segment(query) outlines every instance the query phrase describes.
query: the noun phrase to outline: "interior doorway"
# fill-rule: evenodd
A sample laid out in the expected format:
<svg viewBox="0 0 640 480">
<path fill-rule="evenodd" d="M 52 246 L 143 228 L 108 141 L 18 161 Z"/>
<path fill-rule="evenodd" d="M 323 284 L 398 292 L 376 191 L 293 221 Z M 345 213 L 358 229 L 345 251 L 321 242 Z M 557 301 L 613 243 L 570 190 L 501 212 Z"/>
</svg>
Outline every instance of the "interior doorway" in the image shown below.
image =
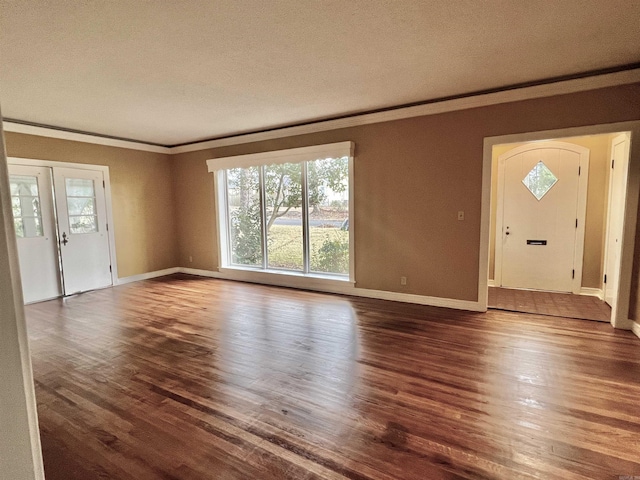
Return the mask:
<svg viewBox="0 0 640 480">
<path fill-rule="evenodd" d="M 105 167 L 19 159 L 9 159 L 9 173 L 14 222 L 17 240 L 23 292 L 25 304 L 51 299 L 62 295 L 69 295 L 114 285 L 113 266 L 115 262 L 113 247 L 113 236 L 109 229 L 110 212 L 108 182 L 108 172 Z"/>
<path fill-rule="evenodd" d="M 596 301 L 596 316 L 602 316 L 610 307 L 603 302 L 607 290 L 613 294 L 613 298 L 617 300 L 621 293 L 624 298 L 623 310 L 616 312 L 616 300 L 612 302 L 611 321 L 614 325 L 628 328 L 627 322 L 631 263 L 627 266 L 623 265 L 626 245 L 626 255 L 633 251 L 633 238 L 629 233 L 630 222 L 635 226 L 635 220 L 628 209 L 637 208 L 637 182 L 627 176 L 614 187 L 608 186 L 611 178 L 611 164 L 614 140 L 624 133 L 629 142 L 626 148 L 618 148 L 618 152 L 624 150 L 626 157 L 620 166 L 628 169 L 631 164 L 629 158 L 631 154 L 631 138 L 634 132 L 603 125 L 593 127 L 575 128 L 557 132 L 540 132 L 529 134 L 513 135 L 485 140 L 485 197 L 490 196 L 490 207 L 487 212 L 483 211 L 488 225 L 483 226 L 488 230 L 485 235 L 489 246 L 486 282 L 480 279 L 480 291 L 487 292 L 486 300 L 488 307 L 492 306 L 489 300 L 495 303 L 496 297 L 508 297 L 521 299 L 530 295 L 513 295 L 508 292 L 489 292 L 488 288 L 498 288 L 506 286 L 527 291 L 544 293 L 546 300 L 540 298 L 536 301 L 539 305 L 552 304 L 549 296 L 558 292 L 574 292 L 573 298 L 578 300 L 576 311 L 585 311 L 584 300 Z M 514 152 L 539 148 L 549 142 L 569 143 L 587 149 L 589 153 L 588 181 L 586 191 L 585 211 L 583 225 L 584 230 L 583 257 L 582 262 L 577 258 L 580 247 L 580 239 L 576 238 L 574 254 L 564 252 L 554 264 L 566 263 L 574 256 L 575 265 L 571 270 L 574 275 L 572 288 L 554 286 L 551 282 L 545 284 L 545 277 L 539 271 L 547 271 L 546 267 L 537 268 L 544 262 L 533 259 L 533 268 L 523 268 L 530 271 L 538 268 L 538 279 L 543 283 L 525 285 L 502 284 L 502 275 L 505 271 L 504 265 L 500 265 L 500 260 L 505 260 L 504 252 L 499 252 L 501 246 L 498 242 L 511 240 L 515 236 L 511 226 L 505 222 L 504 205 L 499 217 L 500 202 L 498 195 L 499 157 L 511 152 L 512 156 Z M 531 190 L 527 190 L 527 175 L 538 168 L 538 179 L 541 177 L 539 169 L 549 166 L 544 159 L 529 158 L 526 168 L 519 166 L 517 176 L 523 176 L 511 182 L 521 189 L 520 193 L 528 193 L 530 201 L 539 206 L 541 202 Z M 619 282 L 612 287 L 612 278 L 609 272 L 612 262 L 608 261 L 607 243 L 620 246 L 620 250 L 613 264 L 619 266 L 619 271 L 614 273 L 614 280 L 623 279 L 624 286 L 620 287 Z M 556 168 L 549 168 L 551 172 L 547 187 L 542 188 L 541 193 L 546 189 L 546 193 L 539 196 L 540 200 L 551 194 L 559 185 Z M 519 206 L 516 200 L 515 205 L 509 201 L 512 218 L 521 223 L 529 216 L 527 214 L 518 216 Z M 529 244 L 523 244 L 521 248 L 545 246 L 543 242 L 536 242 L 545 238 L 522 238 L 523 241 L 532 240 Z M 615 226 L 610 226 L 610 221 L 617 211 L 621 226 L 612 237 Z M 573 220 L 575 230 L 576 218 L 580 227 L 580 201 L 579 197 Z M 617 126 L 631 127 L 627 130 L 638 129 L 637 122 L 628 122 Z M 612 206 L 610 195 L 621 200 L 621 206 Z M 541 225 L 540 215 L 533 215 L 533 222 Z M 581 315 L 564 315 L 601 320 L 585 314 Z M 534 256 L 520 252 L 530 262 Z M 549 210 L 556 216 L 559 209 L 554 207 Z M 561 298 L 560 304 L 566 304 L 566 298 Z M 571 207 L 566 210 L 574 211 L 573 202 Z M 523 311 L 536 311 L 527 307 Z M 584 173 L 584 167 L 580 165 L 581 173 Z M 533 251 L 538 254 L 543 248 Z M 483 301 L 483 292 L 478 300 Z M 596 297 L 586 300 L 585 296 Z M 626 229 L 626 236 L 623 231 L 623 225 Z M 507 226 L 511 227 L 507 235 Z M 508 309 L 514 309 L 513 303 Z M 627 183 L 632 183 L 629 190 Z M 581 266 L 583 271 L 578 275 Z M 527 163 L 520 159 L 521 164 Z M 488 175 L 492 182 L 488 182 Z M 608 238 L 618 239 L 612 241 Z M 539 313 L 554 314 L 547 312 Z"/>
</svg>

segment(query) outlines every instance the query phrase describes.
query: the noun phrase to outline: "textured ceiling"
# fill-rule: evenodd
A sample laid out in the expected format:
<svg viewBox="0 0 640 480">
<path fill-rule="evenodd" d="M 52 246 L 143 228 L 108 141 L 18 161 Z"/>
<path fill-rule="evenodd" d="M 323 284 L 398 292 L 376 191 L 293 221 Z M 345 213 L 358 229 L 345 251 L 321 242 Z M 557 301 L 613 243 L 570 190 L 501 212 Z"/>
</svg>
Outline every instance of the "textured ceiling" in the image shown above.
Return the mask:
<svg viewBox="0 0 640 480">
<path fill-rule="evenodd" d="M 315 0 L 120 1 L 0 0 L 0 99 L 5 118 L 171 145 L 296 124 L 510 85 L 640 62 L 640 0 L 487 1 Z"/>
</svg>

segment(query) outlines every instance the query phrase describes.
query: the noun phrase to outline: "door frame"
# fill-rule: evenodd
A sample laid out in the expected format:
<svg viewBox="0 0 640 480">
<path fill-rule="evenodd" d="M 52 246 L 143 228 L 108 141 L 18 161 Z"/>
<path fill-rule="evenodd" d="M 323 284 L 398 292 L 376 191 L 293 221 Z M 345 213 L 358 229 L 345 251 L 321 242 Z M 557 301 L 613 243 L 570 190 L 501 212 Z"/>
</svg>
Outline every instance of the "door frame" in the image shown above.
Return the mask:
<svg viewBox="0 0 640 480">
<path fill-rule="evenodd" d="M 109 251 L 111 262 L 111 285 L 118 285 L 117 261 L 115 243 L 115 228 L 113 220 L 112 199 L 109 170 L 109 166 L 67 162 L 63 162 L 48 160 L 13 157 L 8 157 L 6 162 L 10 165 L 37 166 L 55 168 L 71 168 L 97 171 L 101 171 L 105 185 L 105 196 L 108 231 Z M 57 216 L 56 218 L 56 228 L 57 226 Z"/>
<path fill-rule="evenodd" d="M 637 217 L 640 188 L 640 121 L 628 121 L 607 124 L 591 125 L 552 130 L 485 137 L 483 144 L 483 161 L 482 188 L 478 290 L 478 306 L 486 312 L 488 301 L 488 283 L 490 236 L 492 161 L 492 150 L 495 145 L 510 143 L 528 142 L 578 136 L 630 132 L 630 142 L 629 162 L 623 226 L 623 239 L 621 251 L 618 297 L 615 307 L 612 311 L 611 323 L 613 327 L 630 330 L 635 322 L 629 319 L 629 310 Z"/>
<path fill-rule="evenodd" d="M 609 243 L 609 235 L 611 216 L 611 204 L 614 176 L 612 170 L 610 170 L 608 186 L 607 205 L 607 216 L 604 252 L 604 271 L 603 275 L 606 275 L 607 269 L 608 254 L 611 247 Z M 628 179 L 629 171 L 628 167 L 630 158 L 630 151 L 629 151 L 626 159 L 623 160 L 624 164 L 617 167 L 623 167 L 623 185 L 628 184 Z M 611 139 L 609 153 L 613 155 L 613 148 L 617 140 L 621 137 L 626 137 L 624 141 L 631 143 L 628 132 L 624 132 Z M 607 293 L 606 288 L 607 283 L 603 281 L 603 298 L 606 300 Z M 617 303 L 616 299 L 617 293 L 614 293 L 614 304 Z M 619 282 L 617 284 L 619 287 Z"/>
<path fill-rule="evenodd" d="M 575 273 L 572 283 L 572 293 L 579 294 L 581 290 L 583 263 L 588 182 L 590 150 L 586 147 L 564 142 L 554 140 L 525 144 L 508 151 L 498 157 L 498 184 L 496 200 L 497 204 L 494 250 L 494 279 L 496 286 L 500 286 L 503 260 L 503 242 L 499 241 L 502 237 L 504 205 L 504 176 L 507 159 L 522 153 L 540 148 L 553 148 L 571 151 L 579 155 L 580 173 L 578 187 L 577 218 L 578 222 L 575 233 L 573 266 Z"/>
</svg>

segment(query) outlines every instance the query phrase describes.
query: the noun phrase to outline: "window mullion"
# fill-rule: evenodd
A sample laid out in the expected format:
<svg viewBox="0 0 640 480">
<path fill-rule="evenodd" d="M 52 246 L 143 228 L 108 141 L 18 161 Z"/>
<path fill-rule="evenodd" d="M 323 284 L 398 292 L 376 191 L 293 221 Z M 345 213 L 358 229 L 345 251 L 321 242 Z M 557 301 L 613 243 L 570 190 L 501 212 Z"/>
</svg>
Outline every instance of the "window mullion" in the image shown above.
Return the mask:
<svg viewBox="0 0 640 480">
<path fill-rule="evenodd" d="M 268 264 L 267 232 L 266 205 L 265 166 L 263 165 L 259 167 L 260 200 L 261 225 L 262 239 L 261 245 L 262 251 L 262 268 L 267 270 Z"/>
<path fill-rule="evenodd" d="M 307 175 L 308 171 L 307 166 L 307 162 L 303 162 L 302 165 L 302 217 L 303 239 L 303 271 L 305 274 L 310 272 L 310 261 L 309 214 L 308 180 Z"/>
</svg>

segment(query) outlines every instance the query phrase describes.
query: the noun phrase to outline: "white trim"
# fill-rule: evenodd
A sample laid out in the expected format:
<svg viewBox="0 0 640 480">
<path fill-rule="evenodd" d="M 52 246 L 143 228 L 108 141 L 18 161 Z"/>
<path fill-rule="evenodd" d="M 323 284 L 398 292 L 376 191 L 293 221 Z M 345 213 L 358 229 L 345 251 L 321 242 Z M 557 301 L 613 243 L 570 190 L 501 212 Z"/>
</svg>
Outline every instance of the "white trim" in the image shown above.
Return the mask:
<svg viewBox="0 0 640 480">
<path fill-rule="evenodd" d="M 403 107 L 381 112 L 357 115 L 341 119 L 316 122 L 305 125 L 275 129 L 265 132 L 238 135 L 221 139 L 204 141 L 181 146 L 167 147 L 151 145 L 133 140 L 123 140 L 107 138 L 87 133 L 70 132 L 54 128 L 3 121 L 4 130 L 8 132 L 20 133 L 108 146 L 172 155 L 220 147 L 325 131 L 443 113 L 498 104 L 579 92 L 640 82 L 640 68 L 630 70 L 561 81 L 540 85 L 512 89 L 449 100 L 436 101 L 417 106 Z"/>
<path fill-rule="evenodd" d="M 347 141 L 338 143 L 315 145 L 304 147 L 233 156 L 214 158 L 206 161 L 209 173 L 232 168 L 245 168 L 253 166 L 267 165 L 289 163 L 299 163 L 305 161 L 311 161 L 323 158 L 330 158 L 353 157 L 355 145 L 353 142 Z"/>
<path fill-rule="evenodd" d="M 401 302 L 471 311 L 487 311 L 478 302 L 393 292 L 367 289 L 355 287 L 349 281 L 309 277 L 273 274 L 265 272 L 245 272 L 241 270 L 229 269 L 222 269 L 218 272 L 214 271 L 185 268 L 180 268 L 181 273 L 212 278 L 253 283 L 321 292 Z M 259 273 L 263 275 L 254 275 Z"/>
<path fill-rule="evenodd" d="M 416 117 L 443 113 L 498 104 L 579 92 L 640 82 L 640 68 L 631 70 L 562 81 L 540 85 L 513 89 L 491 93 L 450 100 L 436 101 L 432 103 L 395 109 L 381 112 L 358 115 L 347 118 L 317 122 L 306 125 L 282 128 L 265 132 L 238 135 L 232 137 L 206 141 L 170 148 L 170 154 L 179 154 L 207 149 L 299 135 Z"/>
<path fill-rule="evenodd" d="M 608 265 L 609 250 L 611 247 L 609 243 L 609 237 L 611 226 L 611 220 L 612 212 L 611 208 L 613 192 L 614 173 L 612 167 L 609 171 L 608 196 L 605 201 L 606 209 L 606 223 L 604 252 L 603 271 L 603 275 L 607 277 L 609 281 L 603 284 L 603 295 L 606 299 L 607 287 L 614 283 L 618 287 L 618 279 L 613 279 L 614 274 L 607 271 Z M 616 145 L 623 142 L 626 143 L 627 153 L 623 159 L 617 158 L 617 169 L 622 168 L 622 189 L 626 189 L 628 183 L 630 148 L 630 142 L 629 133 L 625 132 L 611 139 L 609 147 L 610 161 L 614 161 L 613 156 L 614 150 Z M 613 303 L 615 308 L 617 293 L 613 293 Z"/>
<path fill-rule="evenodd" d="M 487 286 L 490 287 L 496 287 L 496 284 L 494 279 L 488 279 L 487 282 Z"/>
<path fill-rule="evenodd" d="M 630 320 L 629 320 L 631 323 L 631 329 L 634 334 L 640 338 L 640 323 Z"/>
<path fill-rule="evenodd" d="M 603 290 L 599 288 L 583 287 L 582 286 L 578 294 L 588 296 L 593 296 L 598 298 L 601 300 L 605 299 L 604 298 Z"/>
<path fill-rule="evenodd" d="M 624 132 L 631 132 L 631 148 L 629 156 L 629 165 L 620 272 L 617 308 L 612 311 L 612 325 L 616 328 L 624 328 L 628 323 L 627 313 L 629 309 L 637 217 L 638 199 L 640 192 L 640 144 L 637 140 L 640 136 L 640 120 L 607 124 L 566 128 L 562 129 L 488 137 L 484 138 L 483 153 L 483 175 L 482 186 L 483 190 L 481 212 L 480 263 L 479 267 L 478 290 L 479 302 L 488 295 L 487 281 L 488 275 L 488 261 L 490 241 L 489 228 L 491 205 L 490 197 L 491 187 L 491 177 L 492 149 L 494 145 L 535 141 L 589 135 Z"/>
<path fill-rule="evenodd" d="M 212 232 L 212 238 L 217 239 L 218 265 L 222 264 L 224 259 L 229 258 L 228 233 L 228 211 L 225 179 L 225 175 L 222 170 L 213 174 L 214 178 L 214 183 L 215 217 L 215 221 Z"/>
<path fill-rule="evenodd" d="M 353 292 L 346 294 L 354 296 L 379 299 L 407 303 L 446 308 L 468 311 L 486 312 L 486 308 L 478 302 L 455 299 L 400 293 L 367 289 L 355 288 Z"/>
<path fill-rule="evenodd" d="M 531 150 L 552 148 L 570 151 L 579 154 L 579 166 L 581 170 L 579 178 L 577 207 L 576 214 L 578 222 L 574 237 L 574 251 L 573 268 L 575 272 L 572 282 L 572 293 L 579 294 L 581 289 L 586 221 L 587 197 L 590 150 L 585 147 L 570 143 L 558 141 L 546 141 L 544 142 L 528 143 L 508 151 L 498 157 L 498 182 L 496 199 L 497 203 L 496 222 L 494 250 L 494 280 L 496 285 L 502 285 L 501 272 L 502 274 L 503 244 L 500 240 L 502 236 L 504 208 L 504 178 L 506 163 L 512 157 Z"/>
<path fill-rule="evenodd" d="M 282 287 L 352 296 L 378 299 L 462 310 L 483 312 L 487 310 L 477 302 L 454 299 L 393 292 L 359 288 L 354 286 L 350 281 L 316 277 L 302 276 L 295 276 L 270 272 L 257 272 L 238 269 L 221 269 L 217 271 L 179 267 L 172 268 L 124 278 L 118 284 L 124 284 L 176 273 L 180 273 L 217 279 Z"/>
<path fill-rule="evenodd" d="M 80 133 L 39 126 L 20 124 L 4 120 L 3 125 L 5 132 L 10 132 L 74 141 L 116 147 L 156 153 L 171 154 L 171 148 L 146 144 L 135 141 L 115 139 L 103 137 L 86 133 Z"/>
<path fill-rule="evenodd" d="M 200 269 L 189 268 L 183 267 L 178 267 L 179 273 L 197 276 L 220 279 L 226 279 L 220 272 L 216 271 Z"/>
<path fill-rule="evenodd" d="M 352 142 L 351 156 L 350 154 L 348 161 L 349 189 L 349 214 L 348 219 L 349 227 L 348 231 L 349 237 L 349 280 L 355 284 L 355 206 L 355 181 L 354 166 L 355 162 L 354 157 L 354 147 Z"/>
<path fill-rule="evenodd" d="M 181 271 L 180 267 L 174 267 L 145 273 L 121 278 L 118 279 L 116 285 L 122 285 L 130 283 L 154 278 L 173 274 L 178 273 Z"/>
<path fill-rule="evenodd" d="M 349 289 L 353 288 L 353 283 L 346 276 L 342 277 L 333 277 L 329 275 L 313 274 L 304 274 L 296 272 L 272 270 L 261 270 L 246 268 L 231 267 L 231 268 L 220 267 L 218 270 L 219 278 L 270 285 L 297 288 L 326 291 L 338 291 L 343 292 L 345 288 Z"/>
<path fill-rule="evenodd" d="M 96 171 L 102 172 L 105 185 L 105 196 L 108 231 L 108 235 L 111 265 L 111 273 L 112 285 L 116 285 L 118 281 L 118 276 L 115 237 L 115 227 L 113 219 L 112 199 L 112 195 L 110 183 L 109 167 L 101 165 L 84 164 L 37 159 L 33 159 L 13 157 L 8 157 L 8 164 L 19 165 L 41 166 L 53 168 L 71 168 Z"/>
</svg>

